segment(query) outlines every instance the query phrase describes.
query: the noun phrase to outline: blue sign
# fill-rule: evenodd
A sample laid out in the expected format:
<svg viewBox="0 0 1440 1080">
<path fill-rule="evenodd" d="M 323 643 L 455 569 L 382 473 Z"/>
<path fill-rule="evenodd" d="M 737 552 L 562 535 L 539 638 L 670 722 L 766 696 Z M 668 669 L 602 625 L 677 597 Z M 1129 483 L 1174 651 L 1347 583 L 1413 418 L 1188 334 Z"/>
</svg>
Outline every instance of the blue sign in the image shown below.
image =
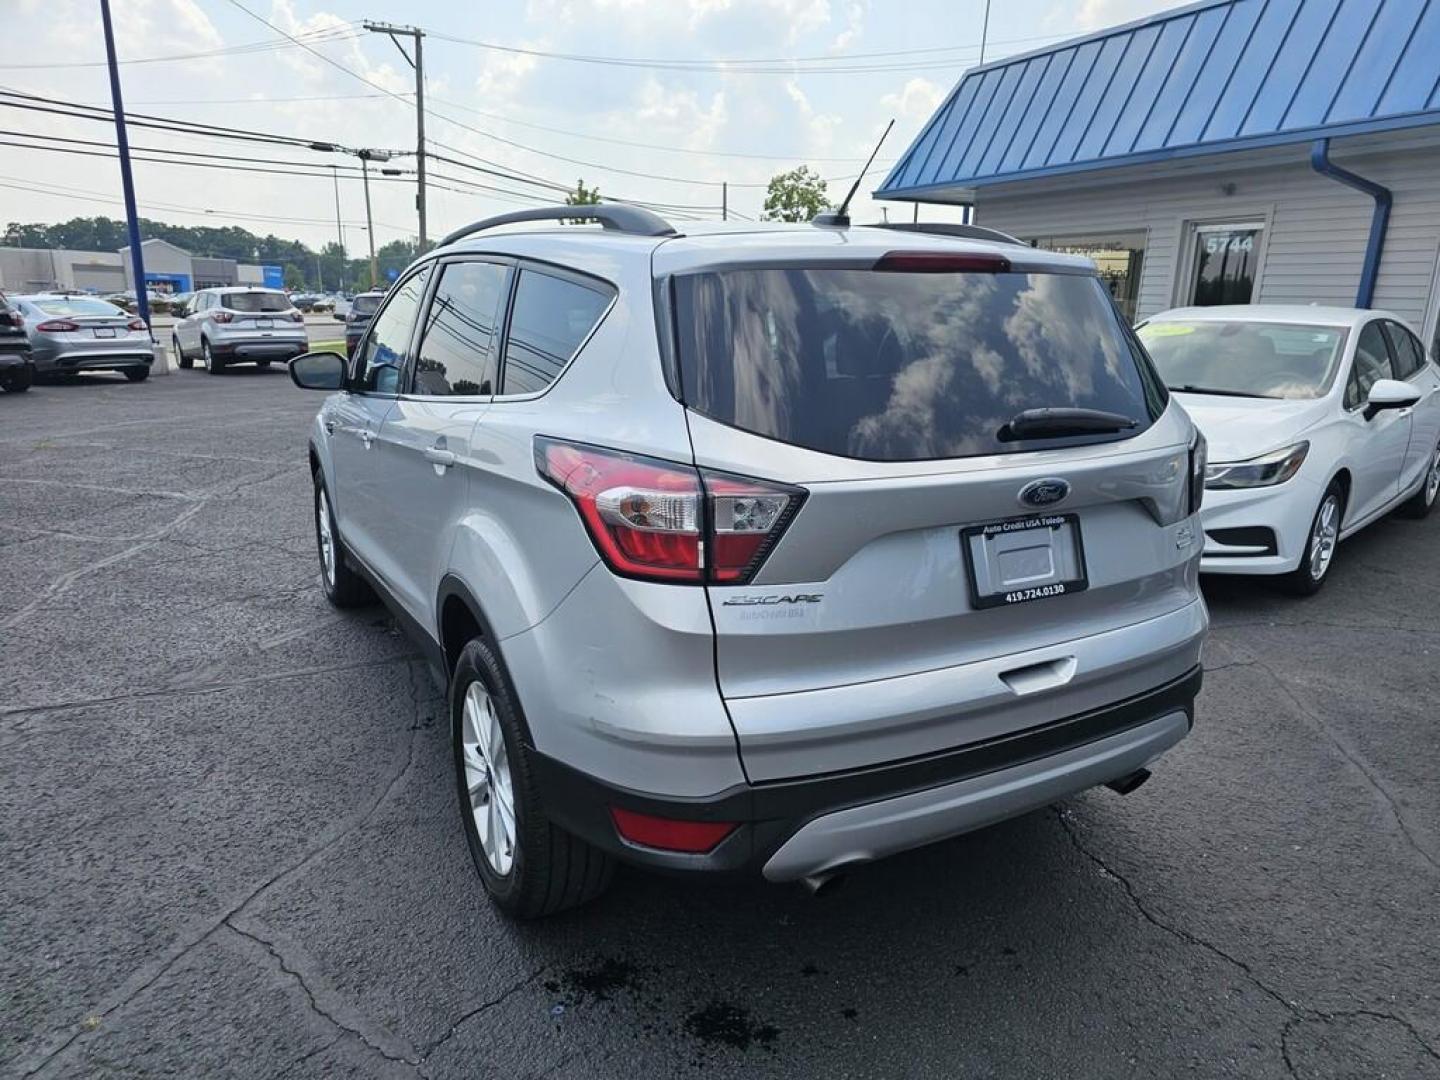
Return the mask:
<svg viewBox="0 0 1440 1080">
<path fill-rule="evenodd" d="M 282 289 L 284 285 L 283 267 L 270 265 L 261 265 L 263 287 L 277 289 Z"/>
<path fill-rule="evenodd" d="M 388 281 L 392 283 L 396 281 L 399 275 L 399 271 L 393 268 L 386 271 L 386 277 Z"/>
</svg>

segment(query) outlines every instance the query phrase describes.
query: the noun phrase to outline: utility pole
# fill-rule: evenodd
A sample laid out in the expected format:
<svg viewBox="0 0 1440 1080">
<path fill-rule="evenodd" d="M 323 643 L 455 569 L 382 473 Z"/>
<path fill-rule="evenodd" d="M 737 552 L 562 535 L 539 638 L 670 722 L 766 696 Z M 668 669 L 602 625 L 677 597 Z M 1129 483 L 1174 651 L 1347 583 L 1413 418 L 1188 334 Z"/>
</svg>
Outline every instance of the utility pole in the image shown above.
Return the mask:
<svg viewBox="0 0 1440 1080">
<path fill-rule="evenodd" d="M 416 205 L 418 217 L 418 252 L 423 253 L 427 246 L 426 205 L 426 159 L 424 118 L 423 31 L 415 26 L 404 26 L 366 20 L 362 25 L 367 31 L 387 34 L 415 72 L 415 81 L 417 141 L 417 188 Z M 398 39 L 403 36 L 412 38 L 414 50 L 413 60 Z"/>
<path fill-rule="evenodd" d="M 138 313 L 149 329 L 151 320 L 143 261 L 139 223 L 131 166 L 130 155 L 109 0 L 100 2 L 112 97 L 112 106 L 117 136 L 117 143 L 129 239 L 130 257 L 135 284 Z"/>
<path fill-rule="evenodd" d="M 343 293 L 345 286 L 344 282 L 345 266 L 346 260 L 338 183 L 338 169 L 332 165 L 332 178 L 334 182 L 336 218 L 340 260 L 340 283 L 339 288 Z"/>
<path fill-rule="evenodd" d="M 371 287 L 377 286 L 379 277 L 373 232 L 373 224 L 368 176 L 368 165 L 370 161 L 387 162 L 392 158 L 392 152 L 384 150 L 361 149 L 356 152 L 362 163 L 362 173 L 365 197 L 367 235 L 369 242 L 370 280 Z"/>
<path fill-rule="evenodd" d="M 983 65 L 985 61 L 985 54 L 988 35 L 988 23 L 990 14 L 991 0 L 985 0 L 984 18 L 982 28 L 982 39 L 980 45 L 979 65 Z"/>
<path fill-rule="evenodd" d="M 728 182 L 722 182 L 722 221 L 728 220 Z"/>
</svg>

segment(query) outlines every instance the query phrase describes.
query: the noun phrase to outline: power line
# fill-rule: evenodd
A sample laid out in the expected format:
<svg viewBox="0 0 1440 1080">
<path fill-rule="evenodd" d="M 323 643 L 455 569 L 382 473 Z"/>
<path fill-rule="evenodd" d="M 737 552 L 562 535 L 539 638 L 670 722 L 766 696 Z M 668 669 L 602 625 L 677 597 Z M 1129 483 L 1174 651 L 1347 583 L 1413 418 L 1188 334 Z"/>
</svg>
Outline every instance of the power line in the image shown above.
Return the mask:
<svg viewBox="0 0 1440 1080">
<path fill-rule="evenodd" d="M 355 166 L 305 162 L 282 159 L 209 153 L 192 150 L 132 145 L 132 149 L 139 152 L 191 157 L 205 159 L 246 163 L 287 165 L 302 169 L 327 170 L 315 175 L 329 175 L 330 170 L 340 169 L 349 174 L 359 174 L 361 169 Z M 16 136 L 69 144 L 99 147 L 113 147 L 113 143 L 97 140 L 92 140 L 7 129 L 0 129 L 0 135 Z"/>
<path fill-rule="evenodd" d="M 266 52 L 291 47 L 289 44 L 270 40 L 182 54 L 134 58 L 118 61 L 119 64 L 147 64 L 210 58 Z M 71 61 L 10 64 L 0 64 L 0 70 L 63 69 L 106 67 L 108 61 Z M 301 35 L 317 42 L 352 40 L 361 36 L 352 22 L 342 26 L 325 28 L 307 32 Z"/>
</svg>

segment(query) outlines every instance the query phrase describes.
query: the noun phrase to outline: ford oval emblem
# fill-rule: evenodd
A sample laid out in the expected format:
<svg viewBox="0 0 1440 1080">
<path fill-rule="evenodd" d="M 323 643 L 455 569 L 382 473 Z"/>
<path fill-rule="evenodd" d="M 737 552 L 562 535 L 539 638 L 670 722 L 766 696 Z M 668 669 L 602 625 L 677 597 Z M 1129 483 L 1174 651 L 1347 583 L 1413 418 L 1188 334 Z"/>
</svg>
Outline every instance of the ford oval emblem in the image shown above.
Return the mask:
<svg viewBox="0 0 1440 1080">
<path fill-rule="evenodd" d="M 1046 507 L 1062 501 L 1070 494 L 1071 486 L 1066 480 L 1059 478 L 1042 478 L 1026 484 L 1019 492 L 1019 500 L 1022 504 L 1033 507 Z"/>
</svg>

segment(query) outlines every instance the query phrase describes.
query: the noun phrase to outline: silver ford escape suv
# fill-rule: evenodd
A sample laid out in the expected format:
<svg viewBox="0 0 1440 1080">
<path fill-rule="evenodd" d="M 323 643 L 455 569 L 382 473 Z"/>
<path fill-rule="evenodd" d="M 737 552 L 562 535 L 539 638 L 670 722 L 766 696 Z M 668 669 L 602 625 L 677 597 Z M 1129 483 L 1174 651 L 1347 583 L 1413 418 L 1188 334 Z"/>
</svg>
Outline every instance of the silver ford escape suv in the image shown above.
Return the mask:
<svg viewBox="0 0 1440 1080">
<path fill-rule="evenodd" d="M 1191 728 L 1208 616 L 1197 586 L 1205 446 L 1114 307 L 1089 260 L 1034 250 L 985 229 L 953 227 L 945 237 L 873 227 L 696 227 L 683 235 L 645 210 L 607 205 L 519 211 L 462 228 L 408 269 L 387 296 L 352 358 L 313 352 L 290 364 L 297 385 L 329 391 L 309 440 L 323 589 L 342 608 L 381 597 L 419 641 L 448 685 L 455 775 L 465 832 L 480 879 L 500 909 L 523 918 L 554 912 L 600 893 L 617 861 L 679 872 L 745 871 L 819 888 L 846 868 L 1012 817 L 1098 784 L 1129 792 Z"/>
</svg>

